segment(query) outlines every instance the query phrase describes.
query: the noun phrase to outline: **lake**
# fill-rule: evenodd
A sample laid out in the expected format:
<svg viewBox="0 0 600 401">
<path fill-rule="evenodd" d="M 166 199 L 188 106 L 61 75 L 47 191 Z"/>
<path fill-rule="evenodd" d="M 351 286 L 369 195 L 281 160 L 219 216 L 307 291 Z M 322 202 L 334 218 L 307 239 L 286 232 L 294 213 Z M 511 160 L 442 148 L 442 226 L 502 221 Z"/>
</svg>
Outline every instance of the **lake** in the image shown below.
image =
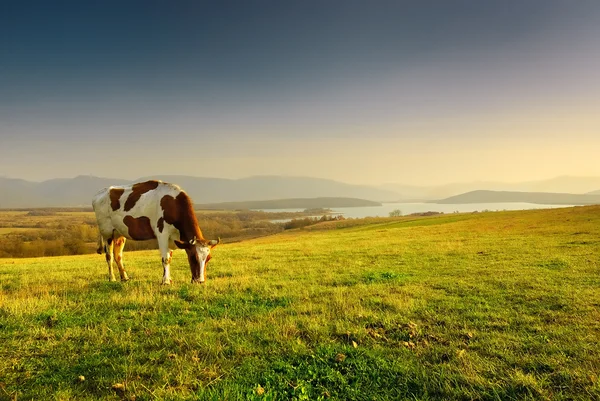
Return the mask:
<svg viewBox="0 0 600 401">
<path fill-rule="evenodd" d="M 513 202 L 508 203 L 487 203 L 453 204 L 421 203 L 384 203 L 380 206 L 352 207 L 332 208 L 332 214 L 336 215 L 340 214 L 347 218 L 382 217 L 388 217 L 390 212 L 399 209 L 403 215 L 408 215 L 414 213 L 422 213 L 430 211 L 448 213 L 461 212 L 459 213 L 472 212 L 514 210 L 518 210 L 541 209 L 571 207 L 573 205 L 546 205 L 529 203 Z M 302 211 L 305 209 L 260 209 L 266 212 L 295 212 Z"/>
</svg>

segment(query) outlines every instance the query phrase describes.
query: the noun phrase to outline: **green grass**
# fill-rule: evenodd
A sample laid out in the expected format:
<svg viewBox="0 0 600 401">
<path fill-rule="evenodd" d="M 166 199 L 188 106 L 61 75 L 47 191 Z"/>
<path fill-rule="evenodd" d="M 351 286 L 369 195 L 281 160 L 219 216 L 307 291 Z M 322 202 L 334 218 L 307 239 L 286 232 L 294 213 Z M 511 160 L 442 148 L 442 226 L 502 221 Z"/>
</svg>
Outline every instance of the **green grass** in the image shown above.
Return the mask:
<svg viewBox="0 0 600 401">
<path fill-rule="evenodd" d="M 132 281 L 123 284 L 107 282 L 104 258 L 97 255 L 0 261 L 0 399 L 120 400 L 248 399 L 253 400 L 377 400 L 400 399 L 423 400 L 600 400 L 600 206 L 548 210 L 448 215 L 427 218 L 375 219 L 367 224 L 356 221 L 326 223 L 304 230 L 214 248 L 205 286 L 192 286 L 184 253 L 175 252 L 172 287 L 159 286 L 162 274 L 158 251 L 127 253 L 125 261 Z"/>
</svg>

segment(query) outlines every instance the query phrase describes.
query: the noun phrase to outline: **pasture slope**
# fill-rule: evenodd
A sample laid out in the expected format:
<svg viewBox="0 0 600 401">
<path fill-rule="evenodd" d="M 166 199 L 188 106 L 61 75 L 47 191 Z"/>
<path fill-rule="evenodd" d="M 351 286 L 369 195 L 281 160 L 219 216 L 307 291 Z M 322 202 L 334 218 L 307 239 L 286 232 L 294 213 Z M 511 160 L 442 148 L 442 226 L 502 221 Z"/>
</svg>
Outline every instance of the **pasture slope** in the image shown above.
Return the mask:
<svg viewBox="0 0 600 401">
<path fill-rule="evenodd" d="M 192 286 L 184 252 L 175 252 L 172 287 L 159 286 L 162 270 L 157 250 L 126 254 L 130 283 L 107 283 L 104 258 L 96 255 L 0 261 L 0 399 L 123 400 L 290 400 L 394 400 L 600 400 L 600 206 L 548 210 L 485 213 L 431 217 L 332 222 L 312 228 L 215 248 L 205 286 Z"/>
</svg>

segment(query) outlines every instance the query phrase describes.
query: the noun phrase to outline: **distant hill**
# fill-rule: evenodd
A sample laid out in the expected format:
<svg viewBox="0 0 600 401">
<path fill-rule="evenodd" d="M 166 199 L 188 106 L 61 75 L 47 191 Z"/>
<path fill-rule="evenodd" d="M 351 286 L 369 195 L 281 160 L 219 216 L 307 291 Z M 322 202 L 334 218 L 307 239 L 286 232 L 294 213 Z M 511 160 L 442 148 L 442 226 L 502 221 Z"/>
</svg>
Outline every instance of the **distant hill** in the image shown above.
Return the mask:
<svg viewBox="0 0 600 401">
<path fill-rule="evenodd" d="M 478 190 L 447 198 L 430 202 L 434 203 L 453 204 L 476 203 L 493 203 L 516 202 L 523 202 L 539 204 L 576 205 L 583 205 L 600 204 L 600 195 L 578 194 L 556 193 L 528 192 L 492 191 Z"/>
<path fill-rule="evenodd" d="M 478 190 L 521 192 L 569 193 L 574 194 L 585 194 L 600 189 L 600 177 L 590 177 L 563 176 L 545 180 L 511 183 L 487 181 L 456 183 L 434 186 L 412 186 L 400 184 L 386 184 L 378 186 L 378 188 L 396 192 L 402 195 L 402 199 L 421 199 L 426 200 L 439 199 Z"/>
<path fill-rule="evenodd" d="M 23 180 L 4 178 L 0 177 L 0 208 L 58 207 L 79 206 L 90 206 L 92 197 L 102 188 L 112 185 L 122 185 L 128 183 L 129 180 L 112 179 L 89 176 L 80 176 L 70 179 L 55 179 L 37 183 Z"/>
<path fill-rule="evenodd" d="M 362 199 L 350 198 L 322 197 L 320 198 L 301 198 L 259 201 L 235 202 L 229 202 L 206 204 L 194 205 L 198 209 L 227 210 L 254 209 L 303 209 L 324 208 L 347 207 L 378 206 L 382 203 Z"/>
<path fill-rule="evenodd" d="M 152 179 L 157 179 L 178 184 L 187 191 L 196 204 L 256 201 L 271 199 L 317 198 L 353 198 L 381 202 L 404 201 L 424 201 L 444 198 L 477 190 L 520 192 L 529 192 L 585 194 L 593 191 L 592 195 L 599 195 L 600 177 L 559 177 L 549 180 L 519 183 L 505 183 L 483 182 L 460 183 L 437 186 L 414 186 L 398 184 L 388 184 L 375 187 L 366 185 L 353 185 L 332 180 L 306 177 L 264 176 L 257 176 L 240 179 L 228 179 L 174 175 L 156 175 L 130 180 L 84 176 L 50 180 L 42 182 L 34 182 L 18 179 L 0 177 L 0 208 L 67 207 L 89 207 L 94 194 L 102 188 L 112 185 L 120 185 Z"/>
<path fill-rule="evenodd" d="M 400 195 L 394 192 L 364 185 L 358 185 L 348 184 L 332 180 L 306 177 L 266 176 L 256 176 L 234 180 L 228 179 L 204 178 L 181 176 L 158 175 L 153 178 L 178 184 L 190 194 L 196 203 L 232 202 L 277 199 L 330 197 L 341 197 L 363 199 L 375 201 L 393 201 Z M 151 177 L 144 177 L 139 180 L 143 180 Z"/>
<path fill-rule="evenodd" d="M 586 193 L 589 195 L 600 195 L 600 190 L 595 190 L 597 191 L 593 191 Z"/>
<path fill-rule="evenodd" d="M 0 178 L 0 208 L 66 207 L 77 206 L 89 206 L 94 195 L 103 188 L 112 185 L 120 185 L 152 179 L 159 179 L 181 185 L 197 204 L 250 201 L 273 199 L 336 197 L 363 199 L 374 201 L 392 201 L 400 198 L 398 193 L 362 185 L 352 185 L 331 180 L 303 177 L 261 176 L 235 180 L 225 179 L 167 175 L 158 176 L 144 177 L 132 181 L 128 180 L 96 177 L 92 176 L 80 176 L 69 179 L 56 179 L 37 183 L 18 179 Z"/>
</svg>

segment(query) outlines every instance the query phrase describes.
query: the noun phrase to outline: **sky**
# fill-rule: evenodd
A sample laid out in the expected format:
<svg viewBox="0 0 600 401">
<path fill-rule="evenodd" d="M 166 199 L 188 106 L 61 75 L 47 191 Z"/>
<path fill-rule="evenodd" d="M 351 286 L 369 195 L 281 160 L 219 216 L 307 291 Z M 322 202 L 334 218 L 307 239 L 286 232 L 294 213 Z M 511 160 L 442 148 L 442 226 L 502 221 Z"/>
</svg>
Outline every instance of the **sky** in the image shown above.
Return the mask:
<svg viewBox="0 0 600 401">
<path fill-rule="evenodd" d="M 358 184 L 394 183 L 428 185 L 473 181 L 519 182 L 567 175 L 600 176 L 600 7 L 597 0 L 559 1 L 554 0 L 294 1 L 151 1 L 53 2 L 8 1 L 0 3 L 0 176 L 36 180 L 83 175 L 130 179 L 158 174 L 178 174 L 206 177 L 239 178 L 255 175 L 311 176 Z"/>
</svg>

